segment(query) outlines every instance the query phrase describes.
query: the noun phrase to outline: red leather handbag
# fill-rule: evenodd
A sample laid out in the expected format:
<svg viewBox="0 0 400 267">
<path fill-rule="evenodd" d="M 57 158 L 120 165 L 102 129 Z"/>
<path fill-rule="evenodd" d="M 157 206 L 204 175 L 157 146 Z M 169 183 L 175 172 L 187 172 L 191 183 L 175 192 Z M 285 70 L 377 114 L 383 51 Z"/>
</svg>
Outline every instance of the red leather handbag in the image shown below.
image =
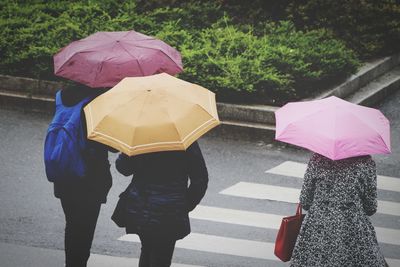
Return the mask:
<svg viewBox="0 0 400 267">
<path fill-rule="evenodd" d="M 297 207 L 296 215 L 283 218 L 281 224 L 280 228 L 278 232 L 275 244 L 275 248 L 274 252 L 276 256 L 284 262 L 290 261 L 292 254 L 296 241 L 298 235 L 301 227 L 302 222 L 304 218 L 305 214 L 302 214 L 302 208 L 300 202 Z"/>
</svg>

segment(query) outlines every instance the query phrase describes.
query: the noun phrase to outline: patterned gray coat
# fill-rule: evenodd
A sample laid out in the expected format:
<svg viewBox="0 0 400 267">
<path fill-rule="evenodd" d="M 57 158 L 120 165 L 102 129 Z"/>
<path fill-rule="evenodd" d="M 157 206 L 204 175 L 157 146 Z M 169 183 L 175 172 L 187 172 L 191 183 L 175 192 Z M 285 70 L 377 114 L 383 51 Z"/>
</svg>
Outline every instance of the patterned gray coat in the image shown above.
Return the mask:
<svg viewBox="0 0 400 267">
<path fill-rule="evenodd" d="M 293 253 L 290 267 L 336 267 L 364 267 L 368 266 L 375 267 L 385 266 L 385 261 L 378 245 L 374 228 L 368 216 L 372 215 L 377 211 L 376 168 L 375 163 L 370 156 L 358 157 L 334 161 L 315 153 L 310 160 L 304 179 L 304 183 L 301 192 L 300 201 L 304 209 L 308 211 L 301 228 Z"/>
</svg>

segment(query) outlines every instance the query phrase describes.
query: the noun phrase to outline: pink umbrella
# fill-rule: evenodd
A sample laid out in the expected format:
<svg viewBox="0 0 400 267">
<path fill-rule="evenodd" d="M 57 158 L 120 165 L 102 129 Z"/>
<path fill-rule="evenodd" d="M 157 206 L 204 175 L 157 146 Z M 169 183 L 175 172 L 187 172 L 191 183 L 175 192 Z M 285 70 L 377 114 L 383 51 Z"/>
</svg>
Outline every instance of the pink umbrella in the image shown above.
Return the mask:
<svg viewBox="0 0 400 267">
<path fill-rule="evenodd" d="M 386 154 L 390 153 L 390 125 L 388 120 L 379 110 L 354 104 L 333 96 L 320 100 L 289 103 L 279 109 L 275 112 L 276 122 L 276 134 L 275 139 L 281 141 L 303 147 L 334 160 L 364 155 L 377 154 Z"/>
<path fill-rule="evenodd" d="M 128 76 L 146 76 L 164 72 L 173 75 L 177 74 L 183 70 L 181 56 L 179 52 L 162 41 L 146 35 L 133 31 L 127 31 L 125 32 L 98 32 L 78 41 L 75 41 L 63 48 L 54 56 L 54 70 L 56 75 L 82 83 L 91 87 L 112 87 L 124 78 Z"/>
</svg>

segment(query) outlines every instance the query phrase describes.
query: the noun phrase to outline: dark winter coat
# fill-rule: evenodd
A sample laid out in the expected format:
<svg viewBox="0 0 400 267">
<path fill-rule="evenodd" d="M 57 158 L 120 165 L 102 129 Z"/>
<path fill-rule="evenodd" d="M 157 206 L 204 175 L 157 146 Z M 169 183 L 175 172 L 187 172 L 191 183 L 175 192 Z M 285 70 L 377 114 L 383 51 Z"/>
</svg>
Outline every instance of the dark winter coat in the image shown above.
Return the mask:
<svg viewBox="0 0 400 267">
<path fill-rule="evenodd" d="M 133 174 L 133 178 L 131 183 L 126 190 L 126 208 L 127 222 L 126 229 L 128 233 L 139 233 L 147 231 L 164 235 L 169 235 L 173 238 L 180 239 L 184 237 L 190 233 L 190 226 L 188 213 L 193 210 L 203 197 L 206 191 L 208 183 L 208 172 L 199 146 L 196 141 L 185 151 L 177 151 L 150 153 L 131 157 L 121 154 L 116 162 L 116 167 L 119 172 L 126 176 Z M 187 185 L 190 179 L 190 186 Z"/>
<path fill-rule="evenodd" d="M 84 156 L 87 169 L 87 176 L 78 181 L 74 180 L 58 181 L 54 183 L 54 193 L 57 198 L 73 198 L 79 195 L 79 197 L 86 197 L 91 201 L 105 203 L 107 196 L 112 184 L 112 177 L 110 171 L 110 164 L 108 160 L 108 154 L 109 148 L 106 146 L 94 141 L 88 140 L 87 150 Z M 61 90 L 61 97 L 64 106 L 73 106 L 88 96 L 96 97 L 101 91 L 97 89 L 85 88 L 69 88 Z M 82 124 L 84 127 L 84 131 L 86 135 L 86 125 L 84 113 L 82 110 Z"/>
<path fill-rule="evenodd" d="M 375 231 L 369 217 L 377 211 L 377 187 L 375 163 L 370 156 L 358 157 L 334 161 L 315 153 L 309 162 L 301 192 L 300 201 L 302 205 L 308 212 L 303 222 L 293 253 L 290 267 L 317 267 L 321 266 L 340 267 L 385 267 L 385 261 L 378 244 Z"/>
</svg>

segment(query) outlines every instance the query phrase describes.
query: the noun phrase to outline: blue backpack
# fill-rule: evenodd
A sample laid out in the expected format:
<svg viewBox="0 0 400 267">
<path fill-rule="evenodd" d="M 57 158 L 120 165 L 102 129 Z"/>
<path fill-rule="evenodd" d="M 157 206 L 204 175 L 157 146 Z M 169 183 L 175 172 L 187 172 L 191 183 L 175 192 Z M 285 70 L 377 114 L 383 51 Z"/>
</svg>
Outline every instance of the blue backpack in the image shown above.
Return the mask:
<svg viewBox="0 0 400 267">
<path fill-rule="evenodd" d="M 47 179 L 51 182 L 66 180 L 78 179 L 85 176 L 86 167 L 84 155 L 87 144 L 87 140 L 82 125 L 81 118 L 82 108 L 91 100 L 91 96 L 86 98 L 74 106 L 68 107 L 64 106 L 61 99 L 61 91 L 58 91 L 56 95 L 56 109 L 54 117 L 48 128 L 44 145 L 44 155 L 45 167 Z"/>
</svg>

